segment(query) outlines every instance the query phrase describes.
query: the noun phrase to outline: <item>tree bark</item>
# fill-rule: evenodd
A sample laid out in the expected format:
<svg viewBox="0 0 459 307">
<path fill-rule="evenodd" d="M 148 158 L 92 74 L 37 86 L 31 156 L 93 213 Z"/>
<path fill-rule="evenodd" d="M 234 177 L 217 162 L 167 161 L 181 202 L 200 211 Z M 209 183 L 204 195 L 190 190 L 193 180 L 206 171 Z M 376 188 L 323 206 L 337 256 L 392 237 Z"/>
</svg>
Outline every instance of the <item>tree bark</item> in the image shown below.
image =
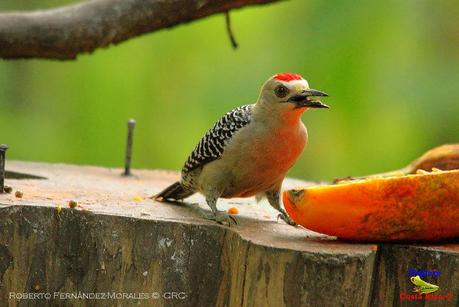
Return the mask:
<svg viewBox="0 0 459 307">
<path fill-rule="evenodd" d="M 21 58 L 38 58 L 59 59 L 63 60 L 74 59 L 81 53 L 90 53 L 99 48 L 119 43 L 132 37 L 166 28 L 215 14 L 250 5 L 272 3 L 280 0 L 172 0 L 168 1 L 160 0 L 92 0 L 52 9 L 27 12 L 8 12 L 0 13 L 0 57 L 8 59 Z"/>
</svg>

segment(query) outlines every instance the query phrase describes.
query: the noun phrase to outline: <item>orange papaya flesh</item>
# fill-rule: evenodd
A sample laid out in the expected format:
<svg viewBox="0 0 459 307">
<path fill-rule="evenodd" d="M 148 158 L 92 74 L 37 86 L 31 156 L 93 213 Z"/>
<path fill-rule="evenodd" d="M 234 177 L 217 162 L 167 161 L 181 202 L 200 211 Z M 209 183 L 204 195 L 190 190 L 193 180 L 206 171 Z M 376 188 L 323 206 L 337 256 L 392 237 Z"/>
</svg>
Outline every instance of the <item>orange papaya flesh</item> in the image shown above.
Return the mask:
<svg viewBox="0 0 459 307">
<path fill-rule="evenodd" d="M 297 223 L 311 230 L 345 239 L 369 241 L 420 241 L 424 240 L 435 241 L 459 237 L 459 170 L 443 171 L 437 171 L 429 173 L 421 172 L 417 174 L 395 177 L 373 178 L 350 181 L 339 185 L 315 186 L 285 191 L 283 195 L 284 206 L 291 218 Z"/>
</svg>

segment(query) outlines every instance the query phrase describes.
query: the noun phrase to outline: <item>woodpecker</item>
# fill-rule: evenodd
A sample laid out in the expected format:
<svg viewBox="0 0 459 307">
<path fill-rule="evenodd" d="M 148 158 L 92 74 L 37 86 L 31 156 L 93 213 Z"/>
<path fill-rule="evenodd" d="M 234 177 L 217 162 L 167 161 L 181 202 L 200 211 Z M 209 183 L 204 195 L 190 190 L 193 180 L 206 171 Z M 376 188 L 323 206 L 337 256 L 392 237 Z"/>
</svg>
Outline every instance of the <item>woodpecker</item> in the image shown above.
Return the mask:
<svg viewBox="0 0 459 307">
<path fill-rule="evenodd" d="M 317 90 L 310 89 L 307 81 L 298 74 L 288 73 L 279 73 L 268 79 L 262 87 L 256 103 L 237 107 L 220 118 L 198 143 L 186 161 L 181 172 L 181 179 L 153 197 L 157 201 L 181 200 L 198 192 L 205 196 L 206 202 L 212 211 L 211 219 L 223 224 L 230 223 L 233 218 L 224 212 L 217 210 L 217 198 L 251 197 L 266 198 L 271 206 L 280 212 L 279 217 L 291 225 L 296 225 L 282 207 L 280 201 L 280 193 L 282 182 L 288 172 L 302 152 L 308 141 L 307 130 L 301 120 L 301 115 L 310 108 L 330 108 L 315 97 L 327 96 L 327 94 Z"/>
</svg>

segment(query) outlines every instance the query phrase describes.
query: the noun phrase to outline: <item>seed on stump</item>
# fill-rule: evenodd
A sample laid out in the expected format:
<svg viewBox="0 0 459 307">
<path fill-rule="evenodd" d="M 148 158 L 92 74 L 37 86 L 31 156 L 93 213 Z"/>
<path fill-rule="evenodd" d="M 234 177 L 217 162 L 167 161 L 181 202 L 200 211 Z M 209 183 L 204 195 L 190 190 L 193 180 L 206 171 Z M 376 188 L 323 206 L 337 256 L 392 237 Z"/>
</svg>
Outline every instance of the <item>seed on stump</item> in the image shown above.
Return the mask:
<svg viewBox="0 0 459 307">
<path fill-rule="evenodd" d="M 4 186 L 4 192 L 8 193 L 8 194 L 12 193 L 13 190 L 11 186 Z"/>
</svg>

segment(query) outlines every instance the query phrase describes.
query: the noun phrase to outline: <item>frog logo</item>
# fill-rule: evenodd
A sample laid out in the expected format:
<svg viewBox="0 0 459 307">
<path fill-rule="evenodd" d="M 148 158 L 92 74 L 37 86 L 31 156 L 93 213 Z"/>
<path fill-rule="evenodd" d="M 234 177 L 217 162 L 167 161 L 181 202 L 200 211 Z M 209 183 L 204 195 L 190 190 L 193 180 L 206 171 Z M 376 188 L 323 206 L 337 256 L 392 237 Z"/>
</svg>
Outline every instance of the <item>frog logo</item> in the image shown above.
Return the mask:
<svg viewBox="0 0 459 307">
<path fill-rule="evenodd" d="M 421 279 L 419 275 L 415 276 L 410 278 L 411 281 L 415 286 L 413 290 L 413 292 L 424 294 L 432 293 L 438 291 L 439 287 L 439 286 L 426 282 Z"/>
</svg>

